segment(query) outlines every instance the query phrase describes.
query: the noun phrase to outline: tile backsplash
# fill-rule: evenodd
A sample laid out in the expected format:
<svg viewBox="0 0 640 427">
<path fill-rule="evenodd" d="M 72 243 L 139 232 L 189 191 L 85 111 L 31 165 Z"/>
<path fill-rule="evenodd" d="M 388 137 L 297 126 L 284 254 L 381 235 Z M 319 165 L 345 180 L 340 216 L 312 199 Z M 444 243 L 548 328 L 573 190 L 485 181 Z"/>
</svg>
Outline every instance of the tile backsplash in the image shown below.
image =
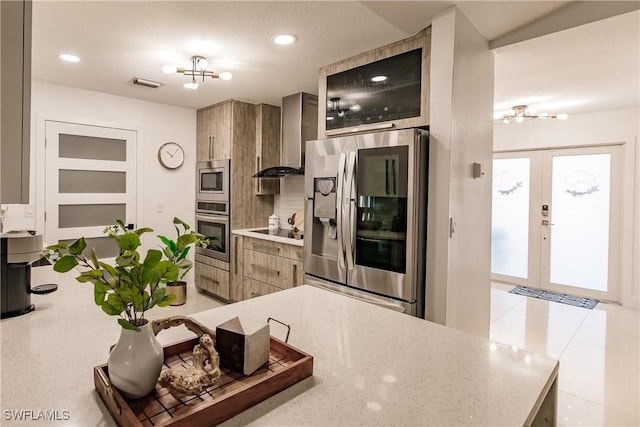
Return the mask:
<svg viewBox="0 0 640 427">
<path fill-rule="evenodd" d="M 304 176 L 287 176 L 280 179 L 280 194 L 274 196 L 274 212 L 281 220 L 281 227 L 288 227 L 286 219 L 296 212 L 304 209 Z"/>
</svg>

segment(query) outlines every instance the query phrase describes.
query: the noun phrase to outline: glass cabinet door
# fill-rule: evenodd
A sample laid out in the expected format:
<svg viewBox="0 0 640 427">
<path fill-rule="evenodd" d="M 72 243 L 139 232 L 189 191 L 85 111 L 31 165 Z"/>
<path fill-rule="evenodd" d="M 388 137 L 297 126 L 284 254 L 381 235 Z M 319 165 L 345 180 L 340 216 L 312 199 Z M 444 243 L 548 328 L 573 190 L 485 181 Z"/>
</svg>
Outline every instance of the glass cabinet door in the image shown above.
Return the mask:
<svg viewBox="0 0 640 427">
<path fill-rule="evenodd" d="M 406 266 L 407 203 L 408 183 L 408 146 L 379 148 L 358 150 L 356 207 L 356 225 L 355 264 L 401 273 L 405 273 Z"/>
</svg>

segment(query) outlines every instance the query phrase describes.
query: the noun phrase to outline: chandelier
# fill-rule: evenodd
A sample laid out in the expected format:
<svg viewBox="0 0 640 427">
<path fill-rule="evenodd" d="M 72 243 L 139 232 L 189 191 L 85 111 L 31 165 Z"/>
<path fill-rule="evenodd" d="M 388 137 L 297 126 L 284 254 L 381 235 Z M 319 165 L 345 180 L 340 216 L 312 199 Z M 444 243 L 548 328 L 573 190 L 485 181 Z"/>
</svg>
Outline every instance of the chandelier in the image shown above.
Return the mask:
<svg viewBox="0 0 640 427">
<path fill-rule="evenodd" d="M 502 120 L 506 124 L 511 123 L 513 120 L 517 123 L 522 123 L 526 119 L 554 119 L 565 120 L 568 118 L 568 114 L 558 114 L 540 113 L 536 114 L 530 111 L 529 110 L 527 105 L 513 106 L 511 110 L 504 112 L 499 112 L 494 114 L 494 120 Z"/>
<path fill-rule="evenodd" d="M 211 70 L 207 70 L 208 62 L 204 56 L 195 55 L 191 57 L 191 69 L 180 67 L 167 67 L 170 72 L 174 71 L 187 76 L 191 76 L 191 82 L 183 84 L 184 87 L 190 89 L 198 89 L 198 84 L 196 78 L 200 79 L 201 78 L 204 83 L 206 77 L 215 78 L 213 79 L 221 78 L 225 80 L 230 80 L 233 75 L 229 72 L 224 72 L 219 74 Z"/>
</svg>

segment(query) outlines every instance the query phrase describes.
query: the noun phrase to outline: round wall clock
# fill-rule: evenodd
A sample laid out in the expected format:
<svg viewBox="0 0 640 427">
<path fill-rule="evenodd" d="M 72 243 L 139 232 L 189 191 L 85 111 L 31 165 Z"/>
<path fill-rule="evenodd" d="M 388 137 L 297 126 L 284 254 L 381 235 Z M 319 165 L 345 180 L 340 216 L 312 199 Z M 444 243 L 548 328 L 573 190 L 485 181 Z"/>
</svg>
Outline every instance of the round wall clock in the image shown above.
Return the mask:
<svg viewBox="0 0 640 427">
<path fill-rule="evenodd" d="M 183 165 L 184 159 L 184 152 L 182 148 L 178 143 L 174 142 L 169 142 L 162 144 L 158 150 L 158 160 L 162 166 L 168 169 L 176 169 Z"/>
</svg>

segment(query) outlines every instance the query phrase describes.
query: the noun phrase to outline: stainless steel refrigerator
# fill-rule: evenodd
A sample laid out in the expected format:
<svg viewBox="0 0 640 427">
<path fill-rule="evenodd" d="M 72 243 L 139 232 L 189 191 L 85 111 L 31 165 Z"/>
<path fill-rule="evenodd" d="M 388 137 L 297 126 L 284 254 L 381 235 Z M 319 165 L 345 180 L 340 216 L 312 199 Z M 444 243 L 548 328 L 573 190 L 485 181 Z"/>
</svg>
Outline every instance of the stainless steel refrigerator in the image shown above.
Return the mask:
<svg viewBox="0 0 640 427">
<path fill-rule="evenodd" d="M 424 317 L 426 231 L 428 131 L 421 129 L 404 129 L 348 136 L 307 142 L 305 168 L 305 214 L 304 257 L 305 283 L 325 288 L 418 317 Z"/>
</svg>

